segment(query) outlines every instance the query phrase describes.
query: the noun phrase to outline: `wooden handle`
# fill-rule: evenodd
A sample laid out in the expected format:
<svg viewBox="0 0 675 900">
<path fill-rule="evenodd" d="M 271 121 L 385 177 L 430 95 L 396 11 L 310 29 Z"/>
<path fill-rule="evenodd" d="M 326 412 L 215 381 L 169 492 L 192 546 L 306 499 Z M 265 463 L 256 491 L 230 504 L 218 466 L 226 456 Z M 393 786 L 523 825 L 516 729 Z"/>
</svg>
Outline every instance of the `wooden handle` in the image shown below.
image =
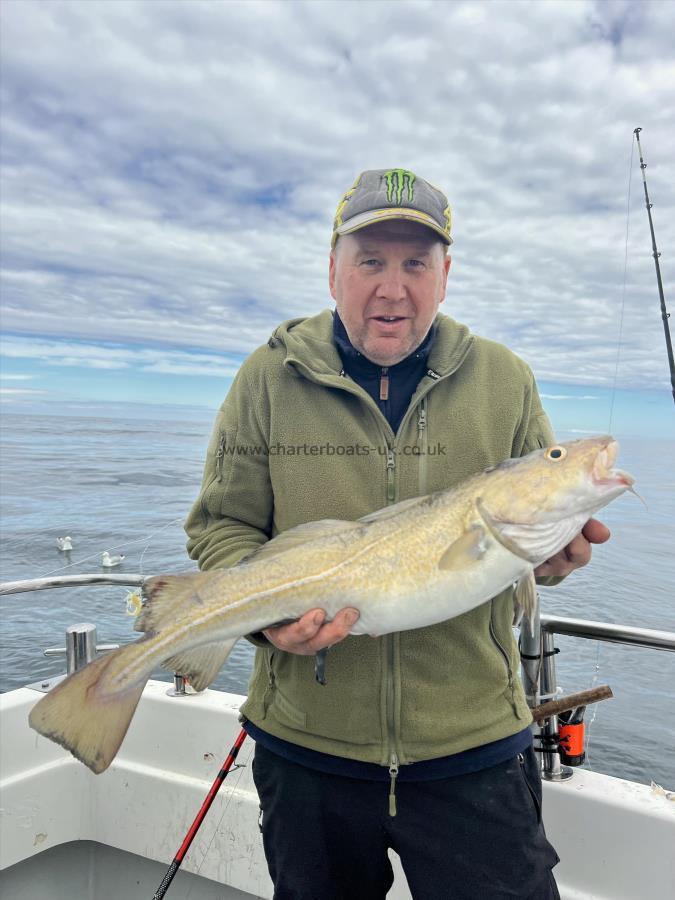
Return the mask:
<svg viewBox="0 0 675 900">
<path fill-rule="evenodd" d="M 613 697 L 613 693 L 609 685 L 602 685 L 597 687 L 544 703 L 531 709 L 534 721 L 539 722 L 551 716 Z"/>
</svg>

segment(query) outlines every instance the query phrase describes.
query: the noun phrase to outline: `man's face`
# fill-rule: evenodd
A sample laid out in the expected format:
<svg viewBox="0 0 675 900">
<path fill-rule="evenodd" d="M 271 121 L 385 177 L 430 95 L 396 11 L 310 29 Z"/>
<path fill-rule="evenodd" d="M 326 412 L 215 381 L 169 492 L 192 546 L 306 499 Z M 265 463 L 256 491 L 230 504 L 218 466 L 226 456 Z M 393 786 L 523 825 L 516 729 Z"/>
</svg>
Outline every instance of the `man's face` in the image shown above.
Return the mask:
<svg viewBox="0 0 675 900">
<path fill-rule="evenodd" d="M 330 291 L 351 342 L 366 358 L 381 366 L 392 366 L 413 352 L 423 341 L 431 326 L 445 294 L 450 258 L 445 255 L 442 243 L 424 226 L 399 220 L 369 226 L 351 235 L 340 236 L 337 248 L 331 253 L 329 268 Z"/>
</svg>

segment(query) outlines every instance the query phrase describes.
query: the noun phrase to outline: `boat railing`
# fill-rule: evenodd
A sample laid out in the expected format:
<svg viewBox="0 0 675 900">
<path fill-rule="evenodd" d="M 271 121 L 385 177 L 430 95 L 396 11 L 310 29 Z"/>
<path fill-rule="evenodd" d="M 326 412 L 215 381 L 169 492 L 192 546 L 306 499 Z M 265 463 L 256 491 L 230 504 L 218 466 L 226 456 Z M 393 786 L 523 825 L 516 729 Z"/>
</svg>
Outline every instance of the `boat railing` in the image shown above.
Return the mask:
<svg viewBox="0 0 675 900">
<path fill-rule="evenodd" d="M 541 614 L 535 618 L 531 628 L 528 622 L 523 622 L 520 632 L 521 669 L 528 703 L 532 708 L 544 701 L 554 699 L 558 692 L 555 659 L 558 650 L 555 646 L 555 635 L 565 635 L 577 638 L 614 643 L 657 650 L 675 651 L 675 633 L 657 629 L 648 629 L 634 626 Z M 559 724 L 557 716 L 551 715 L 538 728 L 540 732 L 536 736 L 542 756 L 542 777 L 552 781 L 561 781 L 571 777 L 574 768 L 562 764 L 559 746 Z"/>
<path fill-rule="evenodd" d="M 143 576 L 135 574 L 113 574 L 92 573 L 87 574 L 47 577 L 26 580 L 12 581 L 0 583 L 0 596 L 12 594 L 66 587 L 74 587 L 99 584 L 120 585 L 134 586 L 138 587 L 142 586 L 145 580 Z"/>
<path fill-rule="evenodd" d="M 542 701 L 553 699 L 557 694 L 555 658 L 558 650 L 554 645 L 556 634 L 658 650 L 675 651 L 675 632 L 544 614 L 537 614 L 531 624 L 527 620 L 521 624 L 519 645 L 521 654 L 522 676 L 529 707 L 539 706 Z M 145 578 L 138 574 L 108 574 L 94 573 L 88 574 L 49 577 L 0 583 L 0 596 L 47 589 L 93 585 L 124 585 L 142 588 Z M 115 649 L 114 645 L 96 645 L 96 627 L 85 622 L 67 629 L 66 648 L 56 648 L 45 651 L 46 655 L 66 654 L 69 673 L 90 661 L 98 653 Z M 542 761 L 542 774 L 547 780 L 560 781 L 571 777 L 574 769 L 561 763 L 559 748 L 559 725 L 557 716 L 551 714 L 539 728 L 539 738 Z M 185 695 L 185 683 L 180 673 L 175 673 L 172 694 Z M 33 685 L 39 690 L 47 690 L 55 683 L 55 679 Z"/>
</svg>

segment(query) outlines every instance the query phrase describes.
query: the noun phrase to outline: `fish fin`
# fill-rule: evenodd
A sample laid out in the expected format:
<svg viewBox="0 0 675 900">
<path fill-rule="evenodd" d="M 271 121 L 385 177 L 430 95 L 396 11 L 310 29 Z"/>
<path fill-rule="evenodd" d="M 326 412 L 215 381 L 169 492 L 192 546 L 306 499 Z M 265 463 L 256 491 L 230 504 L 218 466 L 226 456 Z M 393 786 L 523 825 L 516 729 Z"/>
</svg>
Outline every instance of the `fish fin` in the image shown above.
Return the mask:
<svg viewBox="0 0 675 900">
<path fill-rule="evenodd" d="M 514 622 L 520 622 L 525 616 L 527 619 L 531 635 L 534 635 L 534 621 L 538 606 L 538 602 L 535 577 L 533 569 L 530 569 L 527 573 L 521 576 L 516 585 L 514 607 Z"/>
<path fill-rule="evenodd" d="M 119 664 L 112 666 L 124 649 L 96 659 L 58 684 L 34 706 L 29 716 L 29 724 L 37 732 L 61 745 L 97 774 L 107 769 L 117 752 L 127 731 L 149 675 L 122 692 L 105 691 L 110 666 L 116 672 Z"/>
<path fill-rule="evenodd" d="M 134 624 L 134 630 L 142 632 L 154 632 L 186 611 L 190 604 L 200 604 L 199 587 L 204 581 L 213 578 L 213 573 L 198 572 L 172 576 L 157 576 L 147 579 L 143 584 L 143 604 Z"/>
<path fill-rule="evenodd" d="M 355 522 L 342 520 L 324 519 L 302 524 L 281 533 L 239 561 L 238 566 L 272 558 L 317 539 L 342 534 L 354 534 L 362 528 L 361 522 Z"/>
<path fill-rule="evenodd" d="M 494 538 L 511 553 L 530 562 L 535 562 L 534 558 L 529 556 L 518 544 L 506 535 L 501 527 L 507 523 L 502 522 L 491 515 L 484 505 L 480 497 L 476 499 L 476 507 L 480 515 Z"/>
<path fill-rule="evenodd" d="M 202 691 L 214 681 L 238 639 L 238 637 L 228 641 L 222 641 L 203 644 L 185 651 L 178 653 L 162 662 L 162 667 L 182 675 L 196 691 Z"/>
<path fill-rule="evenodd" d="M 438 563 L 439 568 L 443 570 L 460 569 L 474 564 L 484 556 L 487 550 L 486 532 L 480 525 L 474 524 L 445 550 Z"/>
<path fill-rule="evenodd" d="M 393 517 L 404 511 L 416 506 L 424 506 L 429 504 L 432 494 L 419 497 L 409 498 L 375 511 L 365 516 L 361 517 L 358 521 L 362 523 L 368 524 L 388 519 Z"/>
</svg>

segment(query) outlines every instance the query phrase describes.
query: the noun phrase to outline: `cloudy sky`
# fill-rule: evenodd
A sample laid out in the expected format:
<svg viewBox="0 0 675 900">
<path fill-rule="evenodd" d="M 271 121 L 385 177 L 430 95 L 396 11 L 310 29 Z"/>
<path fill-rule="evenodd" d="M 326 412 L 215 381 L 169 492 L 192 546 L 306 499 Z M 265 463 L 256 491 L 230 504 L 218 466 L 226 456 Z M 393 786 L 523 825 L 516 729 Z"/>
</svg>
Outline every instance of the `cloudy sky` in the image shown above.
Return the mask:
<svg viewBox="0 0 675 900">
<path fill-rule="evenodd" d="M 481 334 L 507 343 L 533 366 L 552 416 L 567 427 L 607 428 L 608 404 L 615 380 L 627 420 L 669 429 L 675 420 L 642 185 L 631 132 L 640 125 L 667 301 L 673 309 L 675 93 L 675 2 L 566 2 L 406 2 L 331 2 L 219 2 L 215 0 L 5 0 L 1 6 L 3 398 L 10 403 L 147 402 L 218 406 L 240 361 L 281 321 L 331 305 L 326 278 L 331 222 L 339 197 L 363 168 L 407 167 L 447 190 L 453 210 L 453 264 L 445 310 Z"/>
</svg>

